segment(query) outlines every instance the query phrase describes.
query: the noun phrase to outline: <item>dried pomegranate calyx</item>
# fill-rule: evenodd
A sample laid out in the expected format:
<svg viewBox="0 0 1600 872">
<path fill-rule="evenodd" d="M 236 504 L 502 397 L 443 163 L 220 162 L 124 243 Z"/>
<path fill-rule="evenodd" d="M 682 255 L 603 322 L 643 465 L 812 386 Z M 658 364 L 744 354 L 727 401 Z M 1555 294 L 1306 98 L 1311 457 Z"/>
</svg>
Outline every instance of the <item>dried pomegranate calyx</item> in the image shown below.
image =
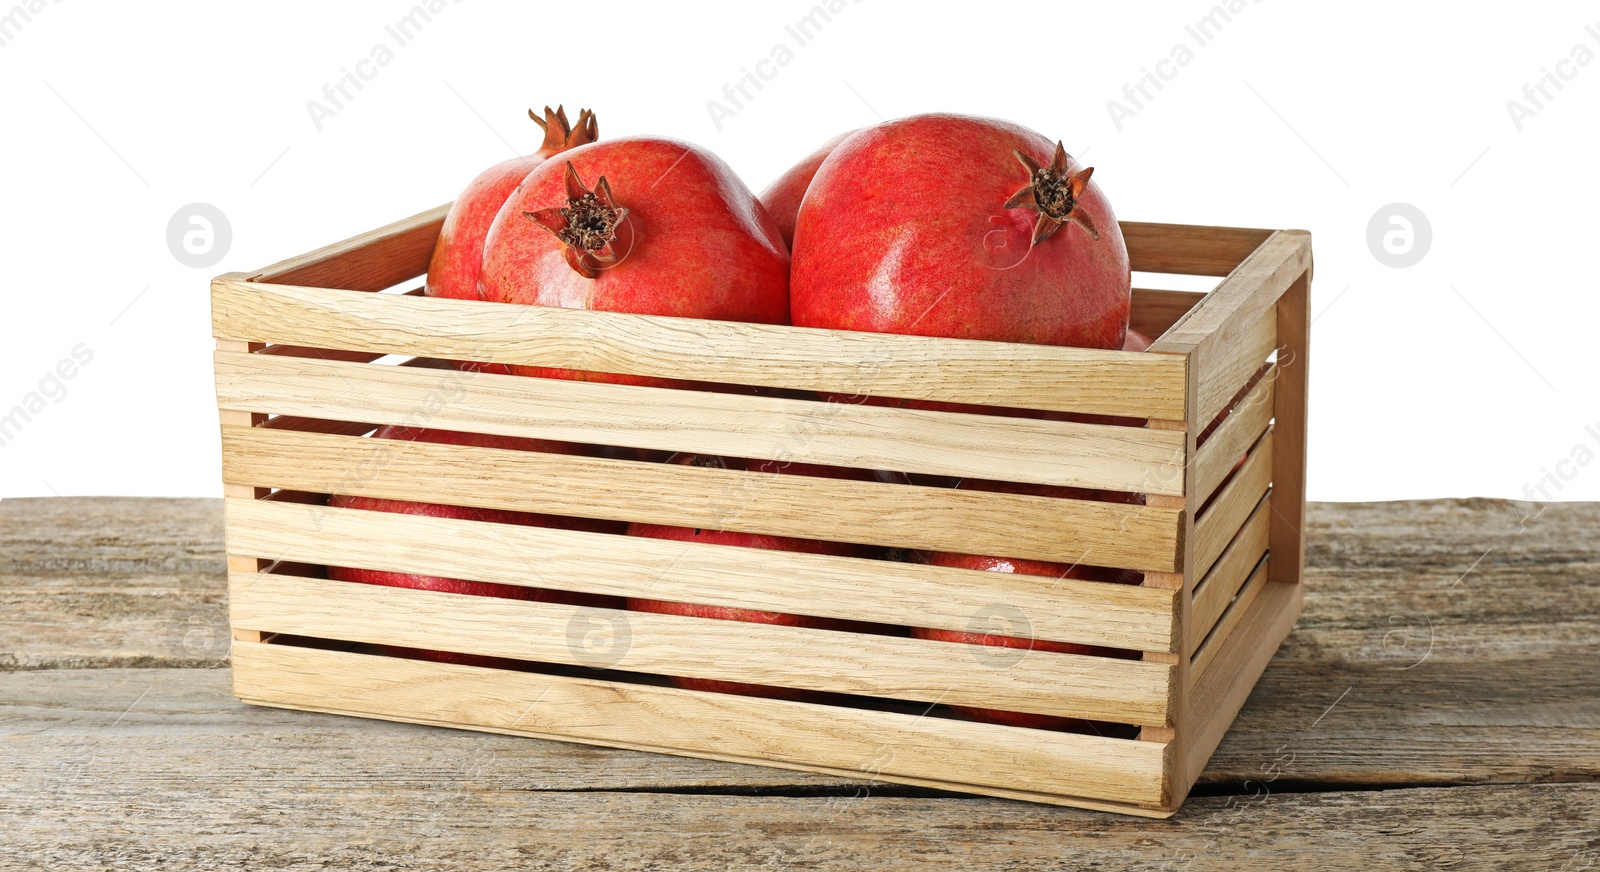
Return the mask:
<svg viewBox="0 0 1600 872">
<path fill-rule="evenodd" d="M 598 139 L 597 119 L 591 110 L 581 109 L 575 126 L 570 124 L 562 106 L 558 106 L 553 112 L 547 105 L 542 117 L 530 107 L 529 116 L 544 131 L 544 140 L 541 146 L 542 151 L 557 152 L 593 142 Z"/>
<path fill-rule="evenodd" d="M 577 272 L 587 278 L 596 278 L 599 270 L 618 259 L 612 244 L 618 227 L 627 217 L 628 210 L 615 204 L 607 179 L 600 176 L 593 191 L 582 183 L 573 164 L 567 161 L 565 177 L 567 199 L 564 206 L 523 213 L 526 217 L 553 234 L 562 242 L 567 262 Z"/>
<path fill-rule="evenodd" d="M 1047 168 L 1019 149 L 1013 153 L 1029 173 L 1029 183 L 1010 197 L 1003 208 L 1029 208 L 1039 212 L 1033 231 L 1031 244 L 1037 244 L 1051 235 L 1064 223 L 1070 222 L 1082 228 L 1096 241 L 1100 238 L 1099 232 L 1087 215 L 1077 207 L 1094 169 L 1090 167 L 1069 176 L 1066 171 L 1068 158 L 1062 143 L 1058 140 L 1051 164 Z"/>
</svg>

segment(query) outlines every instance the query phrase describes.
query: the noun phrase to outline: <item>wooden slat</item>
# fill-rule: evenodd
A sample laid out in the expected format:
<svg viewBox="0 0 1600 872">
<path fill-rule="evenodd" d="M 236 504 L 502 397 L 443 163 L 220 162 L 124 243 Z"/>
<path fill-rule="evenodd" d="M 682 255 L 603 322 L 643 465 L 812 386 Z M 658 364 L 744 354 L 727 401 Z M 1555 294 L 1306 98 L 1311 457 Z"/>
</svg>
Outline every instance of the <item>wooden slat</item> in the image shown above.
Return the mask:
<svg viewBox="0 0 1600 872">
<path fill-rule="evenodd" d="M 573 666 L 599 666 L 628 672 L 742 682 L 911 701 L 974 706 L 1126 723 L 1164 725 L 1170 721 L 1170 667 L 1136 661 L 1033 650 L 1015 658 L 994 656 L 993 648 L 941 641 L 534 602 L 257 573 L 234 573 L 230 580 L 230 618 L 234 626 L 312 637 L 484 655 Z M 606 638 L 603 665 L 583 643 L 587 628 L 598 628 Z"/>
<path fill-rule="evenodd" d="M 1268 370 L 1252 389 L 1233 407 L 1229 415 L 1197 450 L 1194 466 L 1193 498 L 1202 506 L 1265 430 L 1272 418 L 1274 402 L 1274 381 L 1279 371 L 1273 368 Z"/>
<path fill-rule="evenodd" d="M 1274 435 L 1270 429 L 1256 445 L 1243 466 L 1223 488 L 1213 502 L 1196 520 L 1194 540 L 1195 548 L 1193 571 L 1203 578 L 1267 492 L 1271 478 Z"/>
<path fill-rule="evenodd" d="M 1135 222 L 1119 222 L 1134 271 L 1214 276 L 1226 276 L 1272 235 L 1272 230 Z"/>
<path fill-rule="evenodd" d="M 1184 436 L 1180 432 L 955 413 L 521 377 L 465 371 L 431 371 L 303 359 L 269 359 L 258 355 L 218 354 L 215 362 L 220 407 L 324 419 L 425 426 L 454 430 L 677 451 L 1135 492 L 1177 494 L 1181 486 L 1175 471 L 1183 466 Z"/>
<path fill-rule="evenodd" d="M 1204 640 L 1193 657 L 1190 681 L 1202 679 L 1208 667 L 1236 630 L 1244 615 L 1268 583 L 1270 556 L 1267 563 L 1258 565 L 1249 576 L 1233 600 L 1227 607 L 1210 636 Z"/>
<path fill-rule="evenodd" d="M 234 646 L 235 692 L 246 701 L 377 715 L 424 722 L 454 722 L 540 737 L 700 756 L 729 755 L 805 768 L 812 764 L 877 773 L 887 781 L 899 776 L 965 781 L 976 787 L 1019 788 L 1110 801 L 1155 805 L 1161 803 L 1165 745 L 776 700 L 307 649 L 243 643 Z"/>
<path fill-rule="evenodd" d="M 1132 292 L 1132 304 L 1129 327 L 1153 339 L 1160 336 L 1205 297 L 1204 292 L 1134 288 Z"/>
<path fill-rule="evenodd" d="M 249 281 L 367 291 L 383 290 L 426 273 L 437 238 L 451 204 L 446 204 L 401 221 L 272 265 L 250 275 Z"/>
<path fill-rule="evenodd" d="M 1186 695 L 1186 722 L 1194 724 L 1193 731 L 1187 736 L 1177 763 L 1181 771 L 1180 787 L 1193 784 L 1198 778 L 1279 647 L 1292 629 L 1301 610 L 1303 585 L 1267 582 L 1206 670 Z"/>
<path fill-rule="evenodd" d="M 1202 430 L 1216 418 L 1260 371 L 1276 344 L 1276 318 L 1271 310 L 1260 317 L 1252 328 L 1238 338 L 1237 342 L 1203 358 L 1199 366 L 1199 382 L 1196 409 Z"/>
<path fill-rule="evenodd" d="M 968 632 L 981 610 L 1006 605 L 1024 613 L 1035 638 L 1140 650 L 1177 651 L 1174 593 L 1145 587 L 936 567 L 918 564 L 733 547 L 389 513 L 235 500 L 227 504 L 229 552 L 307 563 L 365 567 L 385 571 L 549 587 L 615 596 L 631 596 Z"/>
<path fill-rule="evenodd" d="M 467 301 L 352 293 L 314 288 L 218 281 L 212 284 L 214 333 L 226 338 L 498 363 L 532 365 L 832 392 L 1142 418 L 1182 418 L 1185 362 L 1180 356 L 789 327 Z"/>
<path fill-rule="evenodd" d="M 1272 580 L 1298 583 L 1303 577 L 1305 558 L 1305 497 L 1310 325 L 1309 292 L 1311 273 L 1309 269 L 1296 280 L 1277 305 L 1277 327 L 1281 374 L 1275 387 L 1274 411 L 1277 446 L 1273 462 L 1274 490 L 1272 500 L 1273 516 L 1271 538 L 1274 555 Z"/>
<path fill-rule="evenodd" d="M 1189 647 L 1191 653 L 1210 632 L 1235 595 L 1257 566 L 1267 551 L 1270 507 L 1264 503 L 1257 506 L 1234 539 L 1195 589 L 1191 609 L 1193 633 Z"/>
<path fill-rule="evenodd" d="M 1208 359 L 1237 345 L 1244 333 L 1256 326 L 1257 322 L 1296 279 L 1309 268 L 1311 261 L 1311 234 L 1297 230 L 1281 230 L 1273 233 L 1194 308 L 1156 341 L 1150 350 L 1192 355 L 1191 365 L 1205 368 Z"/>
<path fill-rule="evenodd" d="M 604 519 L 696 527 L 885 546 L 992 555 L 1159 571 L 1174 571 L 1179 537 L 1179 511 L 1145 506 L 694 467 L 429 443 L 228 427 L 223 438 L 224 480 L 228 483 Z"/>
</svg>

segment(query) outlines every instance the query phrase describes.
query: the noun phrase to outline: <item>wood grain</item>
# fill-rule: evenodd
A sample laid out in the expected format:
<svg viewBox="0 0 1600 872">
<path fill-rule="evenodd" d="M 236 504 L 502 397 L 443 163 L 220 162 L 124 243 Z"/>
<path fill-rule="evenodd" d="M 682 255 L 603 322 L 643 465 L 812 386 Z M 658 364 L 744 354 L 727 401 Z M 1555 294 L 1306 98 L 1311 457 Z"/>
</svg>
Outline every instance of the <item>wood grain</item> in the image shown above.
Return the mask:
<svg viewBox="0 0 1600 872">
<path fill-rule="evenodd" d="M 829 392 L 1145 418 L 1181 418 L 1183 409 L 1184 361 L 1176 356 L 765 325 L 342 291 L 220 280 L 212 283 L 213 329 L 216 337 L 451 359 L 545 366 Z"/>
<path fill-rule="evenodd" d="M 1199 386 L 1195 409 L 1201 429 L 1210 425 L 1260 371 L 1276 345 L 1276 316 L 1270 308 L 1236 342 L 1203 357 L 1199 367 Z"/>
<path fill-rule="evenodd" d="M 815 705 L 807 703 L 609 682 L 265 644 L 235 643 L 232 656 L 235 694 L 247 701 L 317 710 L 358 712 L 413 720 L 459 723 L 460 714 L 478 728 L 651 750 L 657 747 L 692 756 L 753 758 L 803 769 L 814 762 L 882 777 L 957 779 L 978 788 L 1027 789 L 1112 802 L 1154 804 L 1162 801 L 1161 775 L 1165 746 L 1141 742 Z"/>
<path fill-rule="evenodd" d="M 1262 503 L 1255 508 L 1235 538 L 1227 547 L 1194 591 L 1191 609 L 1192 624 L 1198 639 L 1204 639 L 1240 588 L 1250 576 L 1267 551 L 1269 522 L 1271 510 L 1269 505 Z"/>
<path fill-rule="evenodd" d="M 1143 650 L 1176 651 L 1173 592 L 1144 587 L 947 568 L 917 564 L 672 541 L 305 505 L 284 505 L 242 500 L 228 503 L 229 548 L 235 553 L 308 564 L 363 567 L 384 571 L 548 587 L 614 596 L 631 596 L 851 620 L 868 620 L 899 626 L 916 625 L 967 633 L 985 612 L 999 606 L 1020 610 L 1035 638 Z"/>
<path fill-rule="evenodd" d="M 222 438 L 225 482 L 308 491 L 758 533 L 831 541 L 1014 557 L 1162 571 L 1174 569 L 1178 513 L 1169 509 L 1112 503 L 637 462 L 520 451 L 227 427 Z"/>
<path fill-rule="evenodd" d="M 1203 578 L 1237 534 L 1269 488 L 1274 439 L 1274 434 L 1270 429 L 1253 448 L 1243 465 L 1219 492 L 1211 504 L 1197 517 L 1195 527 L 1195 551 L 1193 571 Z"/>
<path fill-rule="evenodd" d="M 272 265 L 250 274 L 248 281 L 368 291 L 380 291 L 425 274 L 441 227 L 452 204 L 446 204 L 392 224 Z"/>
<path fill-rule="evenodd" d="M 1297 279 L 1277 305 L 1277 327 L 1281 384 L 1276 385 L 1273 412 L 1278 425 L 1276 434 L 1277 452 L 1273 459 L 1272 548 L 1282 558 L 1274 571 L 1273 580 L 1298 583 L 1301 579 L 1306 545 L 1304 540 L 1309 370 L 1310 306 L 1309 301 L 1310 267 Z"/>
<path fill-rule="evenodd" d="M 1197 450 L 1194 461 L 1194 497 L 1200 505 L 1205 503 L 1264 432 L 1272 417 L 1274 405 L 1274 382 L 1278 371 L 1275 367 L 1268 370 L 1251 390 L 1233 406 L 1229 415 Z"/>
<path fill-rule="evenodd" d="M 1160 336 L 1204 298 L 1205 292 L 1134 288 L 1132 292 L 1132 304 L 1129 327 L 1153 339 Z"/>
<path fill-rule="evenodd" d="M 321 419 L 428 427 L 640 448 L 1134 492 L 1176 493 L 1174 469 L 1183 464 L 1183 434 L 1139 428 L 1076 423 L 558 380 L 450 370 L 442 371 L 242 354 L 216 355 L 217 400 L 222 408 Z"/>
<path fill-rule="evenodd" d="M 624 672 L 741 682 L 890 699 L 984 707 L 1126 723 L 1162 725 L 1169 723 L 1170 669 L 1150 663 L 1034 650 L 1012 658 L 983 646 L 880 635 L 504 599 L 259 573 L 234 573 L 230 580 L 230 614 L 235 626 L 301 636 L 459 652 L 562 665 L 606 668 Z"/>
<path fill-rule="evenodd" d="M 1135 222 L 1119 222 L 1127 246 L 1133 271 L 1215 276 L 1226 276 L 1273 235 L 1274 230 Z"/>
</svg>

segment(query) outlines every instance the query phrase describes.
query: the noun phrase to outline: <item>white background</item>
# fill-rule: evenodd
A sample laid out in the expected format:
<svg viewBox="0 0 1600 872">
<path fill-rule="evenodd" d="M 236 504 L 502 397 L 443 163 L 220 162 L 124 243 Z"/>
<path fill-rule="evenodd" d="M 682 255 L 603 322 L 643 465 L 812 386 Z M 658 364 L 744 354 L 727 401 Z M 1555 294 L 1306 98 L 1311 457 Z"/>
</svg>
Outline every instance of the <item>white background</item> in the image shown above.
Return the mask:
<svg viewBox="0 0 1600 872">
<path fill-rule="evenodd" d="M 813 3 L 538 3 L 474 0 L 448 5 L 319 131 L 306 105 L 371 51 L 414 4 L 393 2 L 136 3 L 32 0 L 43 7 L 1 46 L 0 226 L 7 274 L 0 316 L 0 415 L 22 399 L 80 342 L 94 355 L 54 402 L 0 450 L 0 495 L 220 495 L 206 280 L 215 273 L 255 268 L 447 202 L 481 168 L 538 144 L 524 110 L 547 102 L 596 108 L 604 137 L 648 132 L 686 139 L 715 150 L 756 189 L 837 131 L 937 109 L 1008 118 L 1060 139 L 1091 166 L 1122 219 L 1310 229 L 1316 249 L 1309 495 L 1334 500 L 1482 495 L 1523 498 L 1548 472 L 1547 493 L 1561 499 L 1600 499 L 1600 463 L 1576 464 L 1600 449 L 1594 338 L 1600 307 L 1595 268 L 1599 61 L 1584 67 L 1517 131 L 1505 105 L 1581 43 L 1600 53 L 1600 8 L 1584 3 L 1519 4 L 1486 16 L 1442 4 L 1260 2 L 1247 5 L 1203 48 L 1184 32 L 1214 4 L 858 3 L 847 5 L 718 131 L 706 105 L 774 49 Z M 176 211 L 193 201 L 216 205 L 231 219 L 233 246 L 216 268 L 188 268 L 167 250 L 166 227 Z M 1367 247 L 1368 220 L 1393 201 L 1413 204 L 1431 220 L 1433 246 L 1415 267 L 1382 266 Z M 1106 105 L 1182 42 L 1195 58 L 1117 130 Z"/>
</svg>

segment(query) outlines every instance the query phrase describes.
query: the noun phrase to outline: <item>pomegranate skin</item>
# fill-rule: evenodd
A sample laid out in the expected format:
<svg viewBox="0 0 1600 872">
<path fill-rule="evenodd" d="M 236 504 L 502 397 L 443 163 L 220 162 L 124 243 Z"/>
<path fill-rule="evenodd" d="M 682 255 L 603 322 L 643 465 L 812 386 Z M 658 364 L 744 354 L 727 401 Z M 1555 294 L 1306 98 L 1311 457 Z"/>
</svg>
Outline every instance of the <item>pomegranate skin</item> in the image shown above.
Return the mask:
<svg viewBox="0 0 1600 872">
<path fill-rule="evenodd" d="M 444 298 L 482 300 L 479 282 L 486 236 L 495 217 L 508 198 L 532 169 L 550 157 L 576 145 L 593 141 L 598 134 L 593 113 L 581 109 L 576 129 L 569 127 L 563 109 L 552 112 L 546 106 L 544 119 L 534 118 L 545 130 L 545 140 L 540 149 L 529 155 L 512 158 L 495 165 L 474 178 L 453 204 L 444 221 L 430 261 L 425 288 L 425 295 Z M 499 373 L 509 373 L 506 365 L 457 360 L 456 368 Z"/>
<path fill-rule="evenodd" d="M 788 322 L 789 256 L 776 224 L 727 165 L 708 152 L 688 144 L 661 138 L 629 138 L 580 146 L 531 171 L 501 209 L 489 231 L 483 268 L 484 299 L 489 301 L 655 315 L 779 324 Z M 588 190 L 605 177 L 616 206 L 628 210 L 615 227 L 614 260 L 597 266 L 593 278 L 583 276 L 568 260 L 567 243 L 529 217 L 568 205 L 568 164 Z M 670 380 L 518 365 L 516 374 L 618 383 L 669 386 L 683 384 Z"/>
<path fill-rule="evenodd" d="M 1112 349 L 1122 348 L 1129 313 L 1131 276 L 1127 252 L 1114 215 L 1099 186 L 1089 181 L 1074 209 L 1098 229 L 1099 238 L 1070 222 L 1030 247 L 1038 211 L 1002 207 L 1033 178 L 1013 152 L 1020 151 L 1042 166 L 1051 164 L 1056 146 L 1040 134 L 1005 121 L 946 114 L 928 114 L 897 120 L 859 131 L 842 141 L 819 166 L 800 207 L 793 243 L 791 318 L 797 326 Z M 1082 168 L 1068 159 L 1066 173 L 1075 174 Z"/>
<path fill-rule="evenodd" d="M 462 594 L 609 608 L 622 608 L 621 598 L 478 581 L 344 567 L 329 567 L 328 576 L 334 580 Z M 619 522 L 561 517 L 542 514 L 372 498 L 337 494 L 330 497 L 329 506 L 441 518 L 467 519 L 495 523 L 617 533 L 625 531 L 625 525 Z M 566 454 L 593 455 L 601 449 L 548 440 L 487 436 L 457 432 L 386 426 L 371 437 Z M 506 668 L 509 661 L 493 657 L 380 645 L 381 650 L 399 656 L 414 656 L 435 661 Z"/>
<path fill-rule="evenodd" d="M 802 201 L 809 185 L 822 163 L 832 152 L 836 146 L 857 131 L 848 131 L 829 140 L 812 153 L 778 177 L 758 198 L 776 223 L 786 245 L 792 247 L 795 227 Z"/>
<path fill-rule="evenodd" d="M 1141 352 L 1147 351 L 1154 341 L 1152 338 L 1130 328 L 1127 333 L 1122 350 L 1128 351 Z"/>
</svg>

